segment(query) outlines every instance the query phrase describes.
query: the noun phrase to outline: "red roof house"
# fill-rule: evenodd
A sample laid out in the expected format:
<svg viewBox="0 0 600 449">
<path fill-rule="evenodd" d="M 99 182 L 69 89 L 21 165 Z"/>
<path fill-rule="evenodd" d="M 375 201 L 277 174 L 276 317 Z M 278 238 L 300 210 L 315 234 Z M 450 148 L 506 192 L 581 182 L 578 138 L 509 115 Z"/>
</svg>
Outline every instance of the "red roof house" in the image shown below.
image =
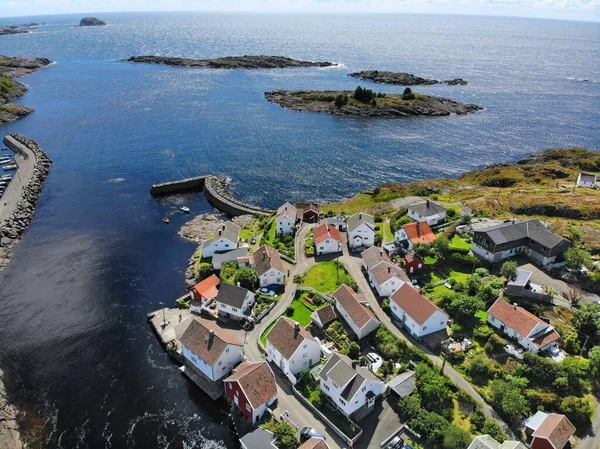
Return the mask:
<svg viewBox="0 0 600 449">
<path fill-rule="evenodd" d="M 531 449 L 562 449 L 568 444 L 570 439 L 574 434 L 576 429 L 567 417 L 563 415 L 538 411 L 526 424 L 526 434 L 531 437 Z"/>
<path fill-rule="evenodd" d="M 214 299 L 218 293 L 218 286 L 220 283 L 219 277 L 214 274 L 205 279 L 200 282 L 191 288 L 192 298 L 196 301 L 203 303 L 206 301 Z"/>
</svg>

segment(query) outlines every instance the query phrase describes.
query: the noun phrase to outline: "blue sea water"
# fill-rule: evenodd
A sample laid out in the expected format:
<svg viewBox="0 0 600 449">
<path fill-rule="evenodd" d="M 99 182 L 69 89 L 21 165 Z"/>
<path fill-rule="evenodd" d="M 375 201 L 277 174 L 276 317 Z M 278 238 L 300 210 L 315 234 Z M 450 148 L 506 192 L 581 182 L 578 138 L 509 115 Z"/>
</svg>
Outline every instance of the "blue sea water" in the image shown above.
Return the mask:
<svg viewBox="0 0 600 449">
<path fill-rule="evenodd" d="M 187 218 L 176 211 L 184 203 L 196 213 L 212 210 L 201 194 L 182 195 L 155 202 L 147 192 L 151 183 L 207 173 L 230 175 L 236 196 L 272 208 L 286 200 L 336 200 L 390 180 L 404 181 L 452 176 L 494 162 L 508 162 L 548 147 L 600 147 L 600 24 L 523 19 L 411 15 L 323 16 L 234 15 L 190 13 L 146 14 L 101 14 L 108 27 L 76 28 L 80 15 L 1 19 L 3 23 L 46 22 L 35 33 L 0 37 L 0 54 L 49 57 L 55 64 L 21 80 L 31 89 L 19 102 L 35 107 L 36 113 L 7 127 L 9 132 L 20 132 L 38 141 L 54 162 L 34 220 L 0 279 L 0 366 L 5 370 L 12 400 L 24 410 L 31 442 L 40 447 L 231 447 L 233 441 L 219 413 L 212 413 L 205 398 L 182 377 L 163 352 L 146 322 L 146 313 L 183 294 L 183 270 L 195 246 L 178 238 L 175 231 Z M 368 120 L 288 111 L 265 101 L 263 92 L 276 89 L 354 89 L 359 82 L 345 74 L 362 69 L 399 70 L 437 79 L 466 78 L 469 85 L 415 87 L 416 91 L 479 104 L 486 110 L 467 116 L 389 120 Z M 293 58 L 339 62 L 340 68 L 236 71 L 179 68 L 118 62 L 141 53 L 202 58 L 246 54 L 286 55 Z M 396 92 L 401 88 L 360 82 L 379 91 Z M 165 226 L 159 218 L 170 214 L 172 226 Z"/>
</svg>

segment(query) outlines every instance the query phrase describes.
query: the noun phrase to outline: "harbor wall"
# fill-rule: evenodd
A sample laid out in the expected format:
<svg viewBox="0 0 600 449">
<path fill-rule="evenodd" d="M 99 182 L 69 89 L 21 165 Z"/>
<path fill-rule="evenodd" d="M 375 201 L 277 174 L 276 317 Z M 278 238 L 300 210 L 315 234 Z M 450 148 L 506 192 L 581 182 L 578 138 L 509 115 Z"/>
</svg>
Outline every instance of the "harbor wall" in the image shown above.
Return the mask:
<svg viewBox="0 0 600 449">
<path fill-rule="evenodd" d="M 199 177 L 188 178 L 176 181 L 152 185 L 150 192 L 151 194 L 156 196 L 176 193 L 184 191 L 196 190 L 200 191 L 204 189 L 205 179 L 204 175 Z"/>
</svg>

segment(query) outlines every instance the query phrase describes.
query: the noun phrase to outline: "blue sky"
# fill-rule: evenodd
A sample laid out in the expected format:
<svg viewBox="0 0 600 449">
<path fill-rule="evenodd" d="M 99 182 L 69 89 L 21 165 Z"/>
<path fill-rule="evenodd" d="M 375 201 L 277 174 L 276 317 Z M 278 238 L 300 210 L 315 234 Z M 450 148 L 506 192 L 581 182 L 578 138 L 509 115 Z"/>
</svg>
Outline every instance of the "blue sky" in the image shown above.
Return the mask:
<svg viewBox="0 0 600 449">
<path fill-rule="evenodd" d="M 0 0 L 0 17 L 72 13 L 93 13 L 127 11 L 222 11 L 280 13 L 363 13 L 367 12 L 386 13 L 432 13 L 492 15 L 532 17 L 592 21 L 600 21 L 600 0 Z"/>
</svg>

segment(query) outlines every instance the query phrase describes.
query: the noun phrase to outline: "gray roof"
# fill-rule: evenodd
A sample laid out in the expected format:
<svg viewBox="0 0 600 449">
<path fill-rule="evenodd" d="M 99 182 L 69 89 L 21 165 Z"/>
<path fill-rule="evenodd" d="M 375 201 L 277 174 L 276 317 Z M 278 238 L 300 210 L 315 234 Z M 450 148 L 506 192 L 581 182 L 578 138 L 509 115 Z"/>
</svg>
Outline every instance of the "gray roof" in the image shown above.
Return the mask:
<svg viewBox="0 0 600 449">
<path fill-rule="evenodd" d="M 407 371 L 402 373 L 394 378 L 387 384 L 389 388 L 395 392 L 398 396 L 402 398 L 408 396 L 415 390 L 416 386 L 416 377 L 414 371 Z"/>
<path fill-rule="evenodd" d="M 485 233 L 496 245 L 511 242 L 525 238 L 529 238 L 537 243 L 546 247 L 551 248 L 566 240 L 560 236 L 550 231 L 537 219 L 532 219 L 528 220 L 515 220 L 481 229 L 479 232 Z"/>
<path fill-rule="evenodd" d="M 265 449 L 271 447 L 275 447 L 272 443 L 275 439 L 274 434 L 260 427 L 242 437 L 240 441 L 244 449 Z"/>
<path fill-rule="evenodd" d="M 353 398 L 356 393 L 362 386 L 365 381 L 366 380 L 359 375 L 355 375 L 354 377 L 342 392 L 340 395 L 344 400 L 349 400 Z"/>
<path fill-rule="evenodd" d="M 216 253 L 213 255 L 212 262 L 214 264 L 219 262 L 236 261 L 238 256 L 239 257 L 249 256 L 248 255 L 249 248 L 245 247 L 241 248 L 238 248 L 234 250 L 223 253 Z"/>
<path fill-rule="evenodd" d="M 229 305 L 236 308 L 242 308 L 245 299 L 249 291 L 244 288 L 222 282 L 220 286 L 218 296 L 214 299 L 218 302 Z"/>
<path fill-rule="evenodd" d="M 499 449 L 501 444 L 492 437 L 488 435 L 480 435 L 473 440 L 468 449 Z"/>
<path fill-rule="evenodd" d="M 234 223 L 230 221 L 223 223 L 219 224 L 216 228 L 213 237 L 205 241 L 202 246 L 204 248 L 209 246 L 216 242 L 222 238 L 225 238 L 230 241 L 237 244 L 239 240 L 240 227 Z"/>
<path fill-rule="evenodd" d="M 320 377 L 326 380 L 329 378 L 335 383 L 341 387 L 346 386 L 340 396 L 347 400 L 351 399 L 361 387 L 366 380 L 373 380 L 380 381 L 369 370 L 363 367 L 359 366 L 352 368 L 352 360 L 348 357 L 338 353 L 334 353 L 329 359 L 323 368 L 320 373 Z"/>
<path fill-rule="evenodd" d="M 369 224 L 367 225 L 374 230 L 375 224 L 373 216 L 367 214 L 362 212 L 358 212 L 348 218 L 346 222 L 348 231 L 352 231 L 363 223 Z"/>
<path fill-rule="evenodd" d="M 444 213 L 448 210 L 437 204 L 430 201 L 425 201 L 427 202 L 418 203 L 408 206 L 408 210 L 410 210 L 422 216 L 426 217 L 438 214 Z"/>
<path fill-rule="evenodd" d="M 519 270 L 518 268 L 516 277 L 508 282 L 507 285 L 512 286 L 517 286 L 522 287 L 526 286 L 533 273 L 531 271 L 520 269 Z"/>
</svg>

